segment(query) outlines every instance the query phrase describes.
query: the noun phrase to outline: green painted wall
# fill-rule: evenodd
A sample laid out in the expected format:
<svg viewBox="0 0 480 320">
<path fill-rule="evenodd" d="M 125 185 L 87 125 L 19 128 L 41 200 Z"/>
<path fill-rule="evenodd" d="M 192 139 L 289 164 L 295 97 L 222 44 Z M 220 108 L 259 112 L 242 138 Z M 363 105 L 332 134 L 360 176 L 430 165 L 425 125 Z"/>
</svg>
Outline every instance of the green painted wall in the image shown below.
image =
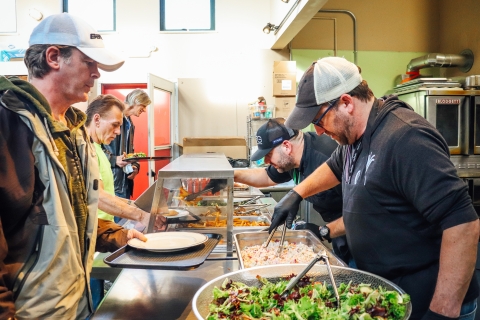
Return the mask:
<svg viewBox="0 0 480 320">
<path fill-rule="evenodd" d="M 357 53 L 357 64 L 361 67 L 363 79 L 367 81 L 369 85 L 377 98 L 387 94 L 393 93 L 393 88 L 400 83 L 402 74 L 404 74 L 407 66 L 411 59 L 425 55 L 425 52 L 397 52 L 375 51 L 362 51 Z M 292 60 L 296 61 L 297 67 L 297 82 L 306 70 L 312 62 L 324 57 L 333 56 L 333 50 L 292 49 Z M 348 60 L 354 62 L 354 55 L 352 51 L 337 51 L 337 56 L 344 57 Z M 438 68 L 426 68 L 421 71 L 422 75 L 439 76 L 439 72 Z M 312 124 L 303 131 L 314 131 Z"/>
<path fill-rule="evenodd" d="M 392 92 L 393 88 L 401 81 L 401 75 L 405 73 L 407 66 L 411 59 L 425 55 L 425 52 L 396 52 L 374 51 L 360 51 L 357 55 L 357 64 L 362 70 L 362 77 L 367 81 L 375 96 L 379 97 Z M 292 49 L 292 60 L 296 61 L 298 75 L 299 79 L 306 69 L 310 66 L 312 62 L 324 57 L 333 56 L 333 50 Z M 352 51 L 337 51 L 337 56 L 344 57 L 348 60 L 354 62 L 354 56 Z M 422 75 L 433 75 L 438 76 L 438 70 L 432 69 L 422 69 Z"/>
</svg>

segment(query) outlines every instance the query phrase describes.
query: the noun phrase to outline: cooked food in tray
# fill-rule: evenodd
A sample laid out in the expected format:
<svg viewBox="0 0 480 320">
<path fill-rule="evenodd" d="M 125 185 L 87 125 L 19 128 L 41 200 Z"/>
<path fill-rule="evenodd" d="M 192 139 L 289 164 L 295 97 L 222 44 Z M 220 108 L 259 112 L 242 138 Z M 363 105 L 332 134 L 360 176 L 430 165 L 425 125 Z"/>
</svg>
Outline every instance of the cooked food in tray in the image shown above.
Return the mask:
<svg viewBox="0 0 480 320">
<path fill-rule="evenodd" d="M 215 286 L 212 293 L 213 299 L 209 306 L 210 313 L 207 317 L 208 320 L 223 319 L 368 319 L 392 319 L 397 320 L 404 319 L 407 315 L 407 308 L 411 296 L 392 290 L 388 290 L 380 286 L 375 288 L 371 284 L 347 283 L 342 283 L 337 287 L 340 298 L 340 308 L 336 302 L 336 298 L 329 283 L 316 281 L 307 276 L 303 277 L 288 295 L 280 296 L 294 274 L 282 278 L 277 282 L 271 282 L 267 279 L 257 275 L 258 285 L 249 286 L 241 282 L 233 281 L 227 278 L 220 287 Z"/>
<path fill-rule="evenodd" d="M 227 227 L 227 222 L 226 218 L 221 219 L 219 215 L 213 220 L 208 220 L 196 223 L 190 223 L 186 226 L 189 228 L 199 228 L 220 227 Z M 263 226 L 267 226 L 271 225 L 266 221 L 262 220 L 252 220 L 237 218 L 233 218 L 233 227 L 242 227 Z"/>
<path fill-rule="evenodd" d="M 257 210 L 253 211 L 248 208 L 242 207 L 238 208 L 234 208 L 234 216 L 259 216 L 262 214 Z M 215 209 L 214 210 L 210 209 L 198 214 L 199 216 L 208 217 L 215 217 L 222 214 L 221 208 L 217 205 L 215 205 Z"/>
<path fill-rule="evenodd" d="M 137 152 L 135 153 L 129 153 L 126 155 L 126 159 L 133 158 L 140 158 L 148 156 L 143 152 Z"/>
<path fill-rule="evenodd" d="M 182 200 L 185 204 L 187 206 L 196 206 L 198 202 L 202 200 L 203 199 L 202 197 L 198 197 L 190 201 L 186 201 L 184 200 L 186 196 L 188 196 L 190 193 L 182 187 L 180 187 L 179 190 L 179 195 L 175 198 Z"/>
<path fill-rule="evenodd" d="M 316 254 L 311 246 L 308 246 L 302 243 L 297 243 L 284 241 L 283 245 L 283 249 L 280 255 L 277 256 L 278 249 L 280 245 L 280 241 L 276 240 L 277 241 L 271 241 L 268 247 L 264 248 L 263 245 L 259 245 L 247 246 L 241 250 L 241 254 L 245 268 L 248 268 L 257 266 L 278 264 L 299 263 L 309 263 L 314 258 Z"/>
<path fill-rule="evenodd" d="M 164 216 L 175 216 L 179 215 L 179 212 L 176 210 L 170 209 L 169 208 L 168 213 L 161 214 Z"/>
</svg>

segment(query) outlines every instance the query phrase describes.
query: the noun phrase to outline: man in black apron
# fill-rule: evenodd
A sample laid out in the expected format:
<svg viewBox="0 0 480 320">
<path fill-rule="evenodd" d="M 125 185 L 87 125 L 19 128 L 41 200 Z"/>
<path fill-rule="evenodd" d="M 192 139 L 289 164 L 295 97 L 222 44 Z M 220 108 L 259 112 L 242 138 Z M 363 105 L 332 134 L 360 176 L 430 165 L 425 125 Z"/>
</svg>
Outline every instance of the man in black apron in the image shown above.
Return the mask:
<svg viewBox="0 0 480 320">
<path fill-rule="evenodd" d="M 293 130 L 285 126 L 283 117 L 269 120 L 257 130 L 256 137 L 258 149 L 251 157 L 251 161 L 256 161 L 263 158 L 268 167 L 245 170 L 234 170 L 234 181 L 257 187 L 263 187 L 272 186 L 293 180 L 296 186 L 304 180 L 329 158 L 332 153 L 339 145 L 327 136 L 320 136 L 311 132 L 302 132 L 298 130 Z M 342 197 L 341 184 L 331 189 L 324 191 L 304 199 L 313 204 L 313 208 L 319 213 L 325 222 L 331 222 L 341 217 L 342 213 Z M 346 236 L 341 236 L 332 240 L 332 247 L 336 255 L 348 264 L 354 265 L 346 241 Z M 311 223 L 298 223 L 296 229 L 308 229 L 314 232 L 320 239 L 324 240 L 319 233 L 319 226 Z"/>
<path fill-rule="evenodd" d="M 371 272 L 395 282 L 411 296 L 413 309 L 412 319 L 474 319 L 479 288 L 474 272 L 479 231 L 479 223 L 465 184 L 458 176 L 449 158 L 449 148 L 440 133 L 428 122 L 395 96 L 376 99 L 361 76 L 358 67 L 342 58 L 330 57 L 318 60 L 307 70 L 300 81 L 296 106 L 286 121 L 287 127 L 301 129 L 313 122 L 318 135 L 325 133 L 341 145 L 322 166 L 286 195 L 276 206 L 270 231 L 285 220 L 290 225 L 300 202 L 303 198 L 343 183 L 343 217 L 320 230 L 334 237 L 346 234 L 350 250 L 359 269 Z"/>
</svg>

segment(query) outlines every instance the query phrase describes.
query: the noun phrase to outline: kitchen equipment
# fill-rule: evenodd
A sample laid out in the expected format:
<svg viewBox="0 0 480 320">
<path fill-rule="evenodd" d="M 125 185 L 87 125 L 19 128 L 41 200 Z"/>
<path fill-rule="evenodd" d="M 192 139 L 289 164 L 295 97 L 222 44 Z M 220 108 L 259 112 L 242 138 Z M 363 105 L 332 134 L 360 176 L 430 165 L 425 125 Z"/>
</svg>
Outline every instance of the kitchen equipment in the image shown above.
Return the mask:
<svg viewBox="0 0 480 320">
<path fill-rule="evenodd" d="M 479 89 L 480 87 L 480 75 L 470 75 L 472 76 L 467 76 L 465 79 L 465 88 L 468 89 Z"/>
<path fill-rule="evenodd" d="M 275 233 L 278 228 L 278 226 L 272 230 L 272 231 L 269 235 L 266 241 L 261 245 L 265 248 L 268 247 L 269 244 Z M 236 248 L 239 248 L 237 245 Z"/>
<path fill-rule="evenodd" d="M 460 177 L 464 178 L 473 177 L 480 177 L 480 90 L 464 90 L 460 88 L 436 88 L 421 86 L 412 90 L 401 91 L 397 93 L 398 97 L 409 104 L 415 111 L 427 119 L 431 124 L 435 126 L 445 139 L 448 145 L 451 156 L 450 158 L 455 166 Z"/>
<path fill-rule="evenodd" d="M 282 265 L 263 266 L 245 269 L 225 274 L 210 281 L 201 287 L 196 293 L 192 302 L 192 307 L 197 319 L 206 319 L 209 312 L 209 305 L 212 300 L 214 287 L 220 287 L 227 278 L 233 281 L 240 281 L 250 286 L 254 285 L 258 287 L 259 283 L 257 276 L 266 278 L 270 281 L 275 282 L 280 278 L 292 274 L 297 274 L 305 268 L 305 264 L 286 264 Z M 402 294 L 405 293 L 401 288 L 392 282 L 376 275 L 355 269 L 333 266 L 331 268 L 337 288 L 342 282 L 347 283 L 351 281 L 356 284 L 362 283 L 366 283 L 370 284 L 374 287 L 382 286 L 388 290 L 394 290 Z M 330 281 L 328 270 L 326 266 L 315 264 L 308 274 L 313 280 L 323 282 Z M 411 312 L 411 303 L 407 303 L 407 311 L 404 319 L 409 319 Z"/>
<path fill-rule="evenodd" d="M 208 192 L 212 190 L 213 188 L 212 186 L 211 188 L 205 189 L 201 191 L 194 193 L 192 193 L 188 195 L 183 199 L 186 201 L 191 201 L 195 199 L 200 195 Z"/>
<path fill-rule="evenodd" d="M 330 263 L 337 266 L 346 266 L 348 265 L 344 262 L 330 250 L 329 251 L 318 238 L 309 230 L 286 230 L 284 241 L 300 244 L 301 243 L 312 248 L 314 252 L 320 252 L 325 250 L 329 258 Z M 242 253 L 246 247 L 250 247 L 256 245 L 265 245 L 269 238 L 272 240 L 276 240 L 280 241 L 281 235 L 273 231 L 269 236 L 268 231 L 251 232 L 253 231 L 248 231 L 234 234 L 234 240 L 238 259 L 240 264 L 240 268 L 246 268 Z"/>
<path fill-rule="evenodd" d="M 286 230 L 287 229 L 286 225 L 286 221 L 285 220 L 282 231 L 280 244 L 278 249 L 277 256 L 280 256 L 282 251 L 284 247 L 284 243 Z"/>
</svg>

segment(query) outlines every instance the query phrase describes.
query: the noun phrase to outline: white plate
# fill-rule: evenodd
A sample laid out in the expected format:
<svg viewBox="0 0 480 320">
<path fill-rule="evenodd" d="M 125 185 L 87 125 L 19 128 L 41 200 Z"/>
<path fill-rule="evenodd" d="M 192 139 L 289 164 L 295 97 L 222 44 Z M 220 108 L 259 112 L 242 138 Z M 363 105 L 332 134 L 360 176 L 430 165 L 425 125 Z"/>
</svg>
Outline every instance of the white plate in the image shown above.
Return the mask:
<svg viewBox="0 0 480 320">
<path fill-rule="evenodd" d="M 191 247 L 199 245 L 207 241 L 208 237 L 203 234 L 191 232 L 163 232 L 161 233 L 157 233 L 145 234 L 148 240 L 145 242 L 135 238 L 128 241 L 128 245 L 137 249 L 146 250 L 156 252 L 170 252 L 183 250 Z"/>
<path fill-rule="evenodd" d="M 171 209 L 169 210 L 174 210 L 178 212 L 178 214 L 174 216 L 165 216 L 165 218 L 169 219 L 178 218 L 186 216 L 190 215 L 188 214 L 190 213 L 186 210 L 176 209 Z"/>
</svg>

